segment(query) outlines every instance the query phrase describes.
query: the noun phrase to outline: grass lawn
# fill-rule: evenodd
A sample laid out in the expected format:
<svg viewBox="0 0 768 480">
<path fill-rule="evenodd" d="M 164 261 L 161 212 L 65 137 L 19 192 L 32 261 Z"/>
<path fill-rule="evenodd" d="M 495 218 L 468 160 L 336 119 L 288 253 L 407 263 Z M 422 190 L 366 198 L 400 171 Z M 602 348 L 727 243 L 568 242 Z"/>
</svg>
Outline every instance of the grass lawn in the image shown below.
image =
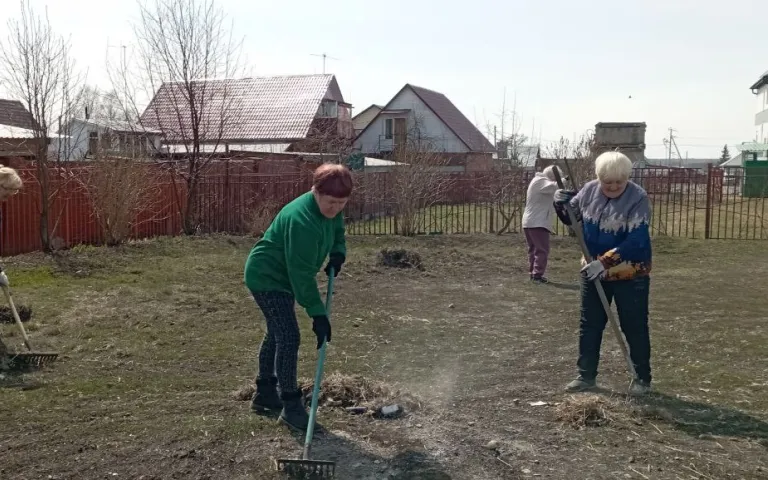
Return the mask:
<svg viewBox="0 0 768 480">
<path fill-rule="evenodd" d="M 338 478 L 451 479 L 550 478 L 719 479 L 768 477 L 768 303 L 763 280 L 768 273 L 762 242 L 700 241 L 656 238 L 651 307 L 655 394 L 643 400 L 627 400 L 625 363 L 610 329 L 605 332 L 600 380 L 605 390 L 598 395 L 569 396 L 562 389 L 575 373 L 578 318 L 578 249 L 573 238 L 554 238 L 549 277 L 556 283 L 542 286 L 528 283 L 524 241 L 517 235 L 411 237 L 349 237 L 350 258 L 338 280 L 333 311 L 334 334 L 325 373 L 358 374 L 418 397 L 422 406 L 393 421 L 352 415 L 339 408 L 321 408 L 318 419 L 328 432 L 316 438 L 313 458 L 336 460 Z M 101 479 L 105 478 L 262 479 L 281 478 L 272 470 L 271 457 L 300 457 L 303 437 L 289 433 L 272 418 L 249 414 L 247 401 L 237 400 L 232 393 L 252 380 L 264 322 L 242 284 L 242 267 L 253 238 L 216 236 L 143 241 L 117 248 L 80 247 L 54 258 L 33 254 L 4 259 L 18 304 L 31 305 L 34 315 L 28 326 L 34 347 L 61 351 L 59 362 L 39 372 L 3 376 L 0 390 L 1 479 Z M 383 247 L 403 247 L 421 253 L 425 271 L 377 267 L 376 255 Z M 562 415 L 575 400 L 595 407 L 600 426 L 572 427 Z M 301 311 L 302 335 L 300 376 L 312 377 L 316 359 L 309 322 Z M 11 348 L 23 348 L 14 325 L 3 325 L 2 334 Z"/>
</svg>

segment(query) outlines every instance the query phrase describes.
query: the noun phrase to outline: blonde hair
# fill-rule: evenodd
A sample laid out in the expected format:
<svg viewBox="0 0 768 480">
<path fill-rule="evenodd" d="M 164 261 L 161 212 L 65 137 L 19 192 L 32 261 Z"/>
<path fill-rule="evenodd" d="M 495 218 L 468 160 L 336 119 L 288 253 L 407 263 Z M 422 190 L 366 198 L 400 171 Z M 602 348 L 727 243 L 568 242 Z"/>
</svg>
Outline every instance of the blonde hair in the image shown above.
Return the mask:
<svg viewBox="0 0 768 480">
<path fill-rule="evenodd" d="M 598 179 L 602 181 L 628 181 L 632 172 L 632 163 L 630 159 L 622 153 L 613 151 L 603 153 L 596 158 L 595 163 L 595 172 Z"/>
<path fill-rule="evenodd" d="M 16 192 L 22 188 L 23 183 L 21 179 L 16 170 L 10 167 L 7 167 L 0 164 L 0 188 L 7 190 Z"/>
</svg>

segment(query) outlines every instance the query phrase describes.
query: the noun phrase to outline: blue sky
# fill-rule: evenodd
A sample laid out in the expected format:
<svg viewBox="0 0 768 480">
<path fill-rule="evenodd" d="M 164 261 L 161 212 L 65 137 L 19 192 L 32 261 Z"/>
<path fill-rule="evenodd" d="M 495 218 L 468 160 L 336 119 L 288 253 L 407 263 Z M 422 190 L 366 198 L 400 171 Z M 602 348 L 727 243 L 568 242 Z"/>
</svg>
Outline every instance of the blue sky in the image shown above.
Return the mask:
<svg viewBox="0 0 768 480">
<path fill-rule="evenodd" d="M 724 144 L 734 145 L 753 139 L 757 101 L 748 88 L 768 67 L 768 42 L 764 34 L 768 10 L 768 2 L 757 0 L 649 0 L 629 2 L 551 0 L 496 2 L 488 0 L 461 1 L 391 0 L 387 2 L 289 0 L 285 1 L 218 0 L 234 22 L 235 34 L 241 37 L 250 72 L 255 75 L 321 73 L 322 59 L 311 54 L 328 53 L 327 72 L 336 74 L 345 97 L 358 112 L 372 103 L 384 103 L 407 82 L 443 92 L 473 121 L 482 126 L 498 123 L 505 89 L 509 109 L 514 97 L 523 134 L 534 132 L 545 144 L 563 136 L 573 138 L 602 121 L 644 121 L 648 124 L 646 156 L 653 158 L 667 156 L 662 141 L 671 126 L 677 131 L 677 142 L 683 157 L 717 157 Z M 71 36 L 72 50 L 79 67 L 88 68 L 88 83 L 109 87 L 104 67 L 106 55 L 119 55 L 122 43 L 131 51 L 132 35 L 130 23 L 138 14 L 134 0 L 32 0 L 34 7 L 48 7 L 51 22 L 58 32 Z M 0 14 L 2 25 L 18 12 L 18 2 L 8 0 Z"/>
</svg>

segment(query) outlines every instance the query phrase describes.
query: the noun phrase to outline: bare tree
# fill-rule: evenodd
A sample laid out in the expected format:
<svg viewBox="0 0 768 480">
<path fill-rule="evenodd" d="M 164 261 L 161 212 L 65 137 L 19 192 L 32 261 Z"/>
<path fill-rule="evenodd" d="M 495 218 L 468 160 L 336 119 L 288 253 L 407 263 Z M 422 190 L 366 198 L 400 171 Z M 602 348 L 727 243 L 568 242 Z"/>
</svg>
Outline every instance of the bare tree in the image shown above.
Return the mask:
<svg viewBox="0 0 768 480">
<path fill-rule="evenodd" d="M 138 215 L 141 214 L 154 220 L 157 216 L 152 214 L 152 208 L 158 205 L 160 187 L 157 180 L 156 172 L 151 164 L 127 157 L 109 157 L 100 150 L 96 154 L 88 169 L 78 176 L 78 180 L 88 193 L 94 214 L 106 244 L 112 246 L 120 244 L 130 236 L 132 227 L 139 224 Z"/>
<path fill-rule="evenodd" d="M 586 183 L 594 178 L 594 163 L 595 159 L 594 148 L 594 136 L 588 133 L 582 135 L 576 142 L 572 142 L 562 136 L 558 141 L 551 144 L 546 148 L 546 157 L 552 160 L 561 167 L 564 168 L 566 160 L 568 169 L 564 170 L 566 174 L 571 175 L 571 180 L 576 188 L 579 189 Z"/>
<path fill-rule="evenodd" d="M 198 193 L 202 175 L 212 160 L 229 149 L 224 140 L 237 123 L 235 103 L 237 96 L 228 82 L 213 79 L 233 78 L 240 73 L 240 44 L 234 42 L 223 10 L 217 7 L 215 0 L 154 0 L 150 3 L 142 0 L 139 4 L 139 21 L 134 27 L 137 45 L 135 58 L 122 58 L 119 64 L 110 66 L 112 82 L 127 110 L 131 110 L 140 121 L 141 127 L 162 130 L 166 142 L 175 146 L 184 157 L 182 162 L 174 163 L 173 179 L 180 175 L 185 184 L 183 189 L 176 188 L 177 205 L 185 233 L 192 234 L 197 228 L 196 212 Z M 154 98 L 142 113 L 141 106 L 145 98 Z"/>
<path fill-rule="evenodd" d="M 137 121 L 136 117 L 124 104 L 118 93 L 115 89 L 104 91 L 96 87 L 90 86 L 85 86 L 80 97 L 78 108 L 77 116 L 87 117 L 96 120 L 120 120 Z"/>
<path fill-rule="evenodd" d="M 52 233 L 56 227 L 50 228 L 50 215 L 51 203 L 56 192 L 52 190 L 50 162 L 56 158 L 49 158 L 49 149 L 53 129 L 61 126 L 71 118 L 80 93 L 80 79 L 76 73 L 74 61 L 70 58 L 70 46 L 68 40 L 54 32 L 46 14 L 43 18 L 34 12 L 28 0 L 21 0 L 21 18 L 8 20 L 7 36 L 0 44 L 0 77 L 12 95 L 22 101 L 35 120 L 33 131 L 36 157 L 37 179 L 41 189 L 39 210 L 40 236 L 44 251 L 52 252 Z"/>
<path fill-rule="evenodd" d="M 499 224 L 492 225 L 494 231 L 499 235 L 512 231 L 511 227 L 513 222 L 519 220 L 525 205 L 527 188 L 530 177 L 524 168 L 516 166 L 497 165 L 483 177 L 482 190 L 483 199 L 491 205 L 491 217 L 495 223 L 497 213 L 501 218 Z"/>
<path fill-rule="evenodd" d="M 388 184 L 384 194 L 394 208 L 396 223 L 396 233 L 405 236 L 412 236 L 429 228 L 430 209 L 435 205 L 446 200 L 446 194 L 451 190 L 452 178 L 443 168 L 449 164 L 449 158 L 439 152 L 435 141 L 423 134 L 423 120 L 415 115 L 411 115 L 410 125 L 405 135 L 395 135 L 392 159 L 396 164 L 391 167 Z"/>
</svg>

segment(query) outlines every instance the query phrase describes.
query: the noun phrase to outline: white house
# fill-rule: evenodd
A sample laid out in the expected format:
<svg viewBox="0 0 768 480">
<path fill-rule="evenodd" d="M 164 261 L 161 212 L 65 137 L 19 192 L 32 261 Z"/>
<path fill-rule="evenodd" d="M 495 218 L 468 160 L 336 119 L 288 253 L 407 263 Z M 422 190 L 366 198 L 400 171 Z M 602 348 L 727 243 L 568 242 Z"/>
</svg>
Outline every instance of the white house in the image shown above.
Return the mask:
<svg viewBox="0 0 768 480">
<path fill-rule="evenodd" d="M 757 112 L 755 116 L 756 136 L 754 141 L 761 143 L 768 143 L 768 71 L 766 71 L 750 88 L 757 98 Z"/>
<path fill-rule="evenodd" d="M 359 135 L 378 114 L 384 107 L 379 105 L 371 105 L 353 117 L 352 119 L 355 136 Z"/>
<path fill-rule="evenodd" d="M 160 130 L 147 129 L 138 124 L 115 120 L 73 119 L 65 130 L 68 135 L 68 139 L 63 139 L 58 147 L 58 156 L 64 160 L 82 160 L 94 157 L 97 152 L 101 151 L 114 156 L 141 157 L 151 156 L 160 152 L 162 137 Z"/>
<path fill-rule="evenodd" d="M 430 150 L 438 152 L 463 154 L 472 153 L 491 153 L 496 151 L 490 141 L 458 109 L 444 94 L 420 87 L 407 84 L 382 108 L 376 108 L 376 114 L 357 135 L 354 144 L 355 150 L 366 154 L 385 155 L 394 151 L 396 147 L 409 141 L 422 140 L 430 144 Z"/>
</svg>

